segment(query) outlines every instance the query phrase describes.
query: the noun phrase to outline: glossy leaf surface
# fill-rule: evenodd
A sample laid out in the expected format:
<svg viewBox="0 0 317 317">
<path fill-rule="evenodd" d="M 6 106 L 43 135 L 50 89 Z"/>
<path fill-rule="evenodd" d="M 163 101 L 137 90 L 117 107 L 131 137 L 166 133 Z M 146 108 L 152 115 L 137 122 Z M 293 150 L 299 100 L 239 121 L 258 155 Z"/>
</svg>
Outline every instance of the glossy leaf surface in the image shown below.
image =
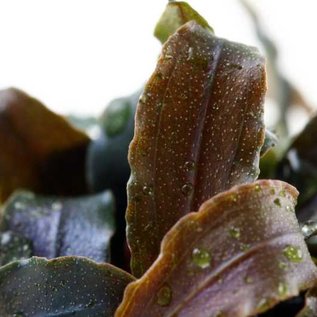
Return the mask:
<svg viewBox="0 0 317 317">
<path fill-rule="evenodd" d="M 97 317 L 102 316 L 113 316 L 115 310 L 122 298 L 123 292 L 127 284 L 133 280 L 132 276 L 108 264 L 98 264 L 85 258 L 75 257 L 65 257 L 52 260 L 49 261 L 43 258 L 33 258 L 12 263 L 0 268 L 0 314 L 2 317 L 23 316 L 27 317 L 36 316 L 80 316 L 84 317 L 91 316 Z"/>
<path fill-rule="evenodd" d="M 51 258 L 67 255 L 76 255 L 85 256 L 100 262 L 104 262 L 109 261 L 110 257 L 109 250 L 110 244 L 110 240 L 114 231 L 114 222 L 113 215 L 114 211 L 113 198 L 109 191 L 101 194 L 79 198 L 56 198 L 36 196 L 29 192 L 21 192 L 12 196 L 7 203 L 4 210 L 3 230 L 10 230 L 23 236 L 33 242 L 33 255 Z"/>
<path fill-rule="evenodd" d="M 202 205 L 198 212 L 185 215 L 166 235 L 162 243 L 160 256 L 147 272 L 138 280 L 127 287 L 123 302 L 116 313 L 116 317 L 175 316 L 183 317 L 188 316 L 232 316 L 239 317 L 252 316 L 265 311 L 281 301 L 297 295 L 302 290 L 309 288 L 316 282 L 317 276 L 316 268 L 308 252 L 294 212 L 294 205 L 298 194 L 295 188 L 283 182 L 262 180 L 252 184 L 239 185 L 210 199 Z"/>
<path fill-rule="evenodd" d="M 292 184 L 298 188 L 300 192 L 299 201 L 300 205 L 301 205 L 317 194 L 317 137 L 316 139 L 317 131 L 317 116 L 311 119 L 311 120 L 300 134 L 294 140 L 287 151 L 283 159 L 279 164 L 277 174 L 278 178 L 282 179 Z"/>
<path fill-rule="evenodd" d="M 0 232 L 0 267 L 10 262 L 31 257 L 32 255 L 32 246 L 31 242 L 27 239 L 11 231 L 7 231 L 3 232 Z"/>
<path fill-rule="evenodd" d="M 262 104 L 266 88 L 264 62 L 256 49 L 217 38 L 194 22 L 189 22 L 179 29 L 165 44 L 156 69 L 146 86 L 137 108 L 134 138 L 129 147 L 129 161 L 131 168 L 131 176 L 128 186 L 128 208 L 127 213 L 128 239 L 132 252 L 132 269 L 135 276 L 141 276 L 157 257 L 161 241 L 165 233 L 186 213 L 197 210 L 203 201 L 236 184 L 254 181 L 258 174 L 259 155 L 264 139 L 263 112 Z"/>
<path fill-rule="evenodd" d="M 1 150 L 0 163 L 0 201 L 2 202 L 15 190 L 19 188 L 26 188 L 42 193 L 66 195 L 83 194 L 86 190 L 86 183 L 84 178 L 85 154 L 89 139 L 86 135 L 73 128 L 61 117 L 47 109 L 43 104 L 19 90 L 12 88 L 0 91 L 0 146 Z"/>
<path fill-rule="evenodd" d="M 167 5 L 165 10 L 162 15 L 155 28 L 154 35 L 162 42 L 160 43 L 165 43 L 169 36 L 170 36 L 180 27 L 188 22 L 192 20 L 196 22 L 208 31 L 213 33 L 213 29 L 209 25 L 207 21 L 196 11 L 187 3 L 182 1 L 170 1 Z"/>
</svg>

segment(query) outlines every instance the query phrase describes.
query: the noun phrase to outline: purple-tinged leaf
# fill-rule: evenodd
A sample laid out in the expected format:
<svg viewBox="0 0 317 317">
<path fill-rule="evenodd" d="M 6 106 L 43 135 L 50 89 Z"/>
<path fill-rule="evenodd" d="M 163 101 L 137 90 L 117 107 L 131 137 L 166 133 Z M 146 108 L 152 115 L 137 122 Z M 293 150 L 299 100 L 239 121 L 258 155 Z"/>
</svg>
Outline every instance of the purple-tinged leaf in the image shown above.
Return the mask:
<svg viewBox="0 0 317 317">
<path fill-rule="evenodd" d="M 267 310 L 281 301 L 296 296 L 301 291 L 313 286 L 317 279 L 317 270 L 308 252 L 294 212 L 294 205 L 298 194 L 295 188 L 280 181 L 262 180 L 251 184 L 239 185 L 210 199 L 201 206 L 198 212 L 185 215 L 166 235 L 162 243 L 160 256 L 145 274 L 138 280 L 127 287 L 123 301 L 116 313 L 116 317 L 170 316 L 189 317 L 230 316 L 241 317 L 252 316 Z"/>
<path fill-rule="evenodd" d="M 116 309 L 122 299 L 123 292 L 127 284 L 133 281 L 133 277 L 127 273 L 109 264 L 99 264 L 82 257 L 64 257 L 50 260 L 34 257 L 30 259 L 13 262 L 5 266 L 0 268 L 0 313 L 1 317 L 23 316 L 27 317 L 36 316 L 73 316 L 84 317 L 91 316 L 96 317 L 113 316 Z"/>
<path fill-rule="evenodd" d="M 114 232 L 114 204 L 112 194 L 108 191 L 99 194 L 76 198 L 60 198 L 35 195 L 30 192 L 18 192 L 11 196 L 4 207 L 2 230 L 10 230 L 23 236 L 32 241 L 33 247 L 33 255 L 50 258 L 71 255 L 86 256 L 98 262 L 108 262 L 110 259 L 110 240 Z"/>
</svg>

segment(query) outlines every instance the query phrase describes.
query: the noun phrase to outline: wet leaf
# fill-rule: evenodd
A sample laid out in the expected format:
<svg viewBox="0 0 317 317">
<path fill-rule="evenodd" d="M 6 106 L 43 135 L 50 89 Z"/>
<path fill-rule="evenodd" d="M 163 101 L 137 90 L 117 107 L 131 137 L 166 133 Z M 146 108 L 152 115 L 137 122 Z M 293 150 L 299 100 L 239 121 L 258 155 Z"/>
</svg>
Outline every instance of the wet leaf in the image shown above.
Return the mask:
<svg viewBox="0 0 317 317">
<path fill-rule="evenodd" d="M 49 261 L 43 258 L 34 258 L 11 263 L 4 267 L 0 268 L 0 313 L 1 317 L 23 316 L 92 316 L 96 317 L 101 316 L 113 316 L 114 312 L 121 300 L 124 289 L 129 282 L 133 281 L 133 277 L 126 273 L 108 264 L 98 264 L 85 258 L 77 257 L 65 257 L 54 259 Z"/>
<path fill-rule="evenodd" d="M 112 196 L 109 191 L 101 194 L 79 198 L 60 198 L 36 196 L 29 192 L 18 192 L 10 198 L 5 207 L 2 228 L 19 234 L 32 241 L 33 245 L 33 255 L 51 258 L 67 255 L 76 255 L 85 256 L 100 262 L 105 262 L 109 260 L 110 256 L 109 252 L 110 240 L 114 231 L 114 222 L 113 217 L 114 209 Z"/>
<path fill-rule="evenodd" d="M 7 231 L 3 232 L 0 232 L 0 267 L 10 262 L 31 257 L 32 255 L 32 247 L 31 242 L 27 239 L 11 231 Z"/>
<path fill-rule="evenodd" d="M 317 116 L 314 116 L 301 133 L 297 136 L 288 149 L 285 154 L 284 157 L 279 164 L 277 174 L 278 178 L 285 180 L 298 188 L 300 192 L 299 201 L 299 205 L 301 205 L 317 194 L 317 141 L 316 137 L 317 133 Z"/>
<path fill-rule="evenodd" d="M 71 126 L 61 117 L 47 109 L 43 104 L 19 90 L 12 88 L 0 91 L 0 146 L 1 150 L 0 163 L 0 202 L 4 201 L 13 191 L 19 188 L 26 188 L 41 193 L 67 195 L 81 194 L 86 192 L 86 185 L 84 172 L 86 148 L 89 142 L 88 137 Z"/>
<path fill-rule="evenodd" d="M 165 43 L 169 36 L 170 36 L 180 27 L 188 22 L 192 20 L 196 22 L 208 31 L 213 33 L 213 29 L 209 25 L 207 21 L 196 11 L 187 3 L 182 1 L 170 1 L 167 5 L 155 28 L 154 35 L 162 42 L 160 43 Z"/>
<path fill-rule="evenodd" d="M 252 184 L 239 185 L 210 199 L 201 206 L 198 212 L 185 215 L 166 235 L 162 243 L 160 256 L 145 274 L 138 280 L 127 287 L 123 301 L 116 313 L 116 317 L 169 316 L 231 316 L 240 317 L 251 316 L 266 311 L 282 300 L 296 296 L 299 292 L 312 286 L 317 281 L 317 270 L 308 252 L 294 212 L 294 206 L 298 192 L 285 182 L 262 180 Z"/>
<path fill-rule="evenodd" d="M 305 307 L 300 311 L 296 317 L 316 317 L 317 315 L 317 288 L 315 287 L 313 288 L 307 292 L 306 296 Z"/>
<path fill-rule="evenodd" d="M 165 44 L 156 69 L 146 86 L 137 108 L 134 138 L 129 147 L 129 160 L 132 171 L 128 186 L 128 197 L 129 201 L 126 219 L 128 224 L 128 239 L 132 252 L 132 271 L 137 276 L 141 276 L 157 257 L 162 238 L 175 222 L 188 212 L 197 210 L 203 201 L 236 184 L 254 181 L 258 174 L 259 153 L 264 140 L 263 111 L 262 105 L 266 87 L 265 78 L 264 62 L 256 49 L 217 38 L 194 22 L 189 22 L 178 30 Z"/>
</svg>

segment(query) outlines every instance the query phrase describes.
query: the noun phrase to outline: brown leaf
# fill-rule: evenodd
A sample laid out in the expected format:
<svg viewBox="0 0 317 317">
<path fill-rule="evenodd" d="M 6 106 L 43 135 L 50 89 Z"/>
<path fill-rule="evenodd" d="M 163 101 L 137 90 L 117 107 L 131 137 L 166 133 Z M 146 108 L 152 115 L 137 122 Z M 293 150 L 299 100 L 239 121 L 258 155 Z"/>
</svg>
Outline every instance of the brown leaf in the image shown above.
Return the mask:
<svg viewBox="0 0 317 317">
<path fill-rule="evenodd" d="M 217 38 L 194 22 L 189 22 L 179 29 L 165 44 L 156 69 L 146 86 L 138 105 L 136 117 L 135 134 L 129 150 L 129 160 L 132 172 L 128 187 L 129 204 L 127 212 L 128 238 L 132 253 L 132 269 L 135 276 L 141 276 L 157 257 L 161 240 L 165 234 L 177 220 L 187 213 L 198 209 L 202 202 L 216 194 L 237 184 L 254 181 L 258 174 L 259 153 L 264 140 L 263 111 L 262 105 L 266 88 L 264 62 L 256 49 Z"/>
<path fill-rule="evenodd" d="M 170 316 L 193 316 L 197 317 L 212 316 L 232 316 L 239 317 L 250 316 L 265 311 L 280 301 L 296 295 L 302 290 L 309 288 L 317 279 L 316 269 L 308 252 L 294 212 L 294 205 L 298 193 L 294 187 L 280 181 L 262 180 L 252 184 L 239 185 L 214 197 L 203 204 L 198 212 L 186 215 L 167 233 L 162 243 L 160 256 L 142 278 L 127 287 L 123 301 L 117 312 L 115 317 Z"/>
<path fill-rule="evenodd" d="M 48 194 L 61 194 L 66 195 L 83 193 L 87 190 L 84 178 L 85 152 L 89 141 L 88 137 L 71 126 L 60 116 L 50 111 L 38 101 L 19 90 L 13 88 L 0 91 L 0 147 L 1 151 L 0 162 L 0 202 L 5 200 L 16 188 L 25 188 Z"/>
</svg>

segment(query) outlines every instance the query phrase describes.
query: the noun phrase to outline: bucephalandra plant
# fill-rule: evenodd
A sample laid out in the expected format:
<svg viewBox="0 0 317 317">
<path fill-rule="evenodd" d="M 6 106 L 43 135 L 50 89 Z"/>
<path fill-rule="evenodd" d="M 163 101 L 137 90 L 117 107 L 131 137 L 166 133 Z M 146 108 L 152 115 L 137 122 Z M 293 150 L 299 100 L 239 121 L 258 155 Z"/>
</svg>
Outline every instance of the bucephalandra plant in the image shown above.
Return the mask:
<svg viewBox="0 0 317 317">
<path fill-rule="evenodd" d="M 155 29 L 155 35 L 163 44 L 156 68 L 141 93 L 113 101 L 99 119 L 100 136 L 94 140 L 77 130 L 63 118 L 49 111 L 39 102 L 19 90 L 11 89 L 0 92 L 0 199 L 3 204 L 0 231 L 0 317 L 32 316 L 201 317 L 231 317 L 264 316 L 310 317 L 317 316 L 316 294 L 317 270 L 314 262 L 316 225 L 317 161 L 314 157 L 316 117 L 291 144 L 284 157 L 274 162 L 268 161 L 270 147 L 276 143 L 276 137 L 265 128 L 263 116 L 267 84 L 264 59 L 255 48 L 218 38 L 206 20 L 184 2 L 170 1 Z M 260 166 L 265 162 L 269 174 L 279 179 L 261 179 Z M 298 207 L 296 205 L 299 192 L 291 185 L 296 185 L 301 194 Z"/>
</svg>

